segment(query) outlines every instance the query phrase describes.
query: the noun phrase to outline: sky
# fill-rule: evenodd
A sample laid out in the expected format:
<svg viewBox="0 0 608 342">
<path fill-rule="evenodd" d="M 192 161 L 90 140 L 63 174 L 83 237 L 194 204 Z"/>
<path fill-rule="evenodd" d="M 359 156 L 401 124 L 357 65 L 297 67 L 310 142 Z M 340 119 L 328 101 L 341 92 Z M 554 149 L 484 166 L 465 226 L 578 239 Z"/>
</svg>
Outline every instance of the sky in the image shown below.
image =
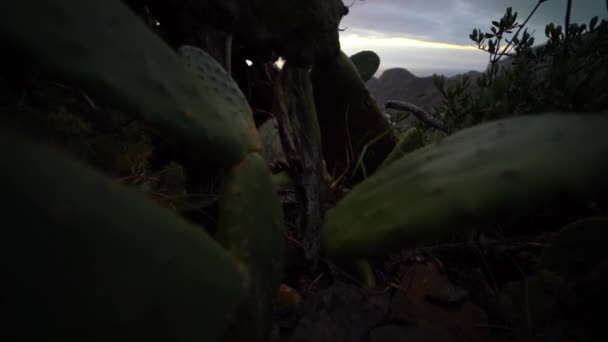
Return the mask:
<svg viewBox="0 0 608 342">
<path fill-rule="evenodd" d="M 342 19 L 340 38 L 342 48 L 349 56 L 361 50 L 373 50 L 381 57 L 381 65 L 377 76 L 384 70 L 396 67 L 406 68 L 419 77 L 442 73 L 448 76 L 471 70 L 484 70 L 488 62 L 488 53 L 478 50 L 468 36 L 475 27 L 489 32 L 492 20 L 499 20 L 507 7 L 512 7 L 514 12 L 518 12 L 518 20 L 521 24 L 539 1 L 537 0 L 343 0 L 344 4 L 350 7 L 350 13 Z M 537 43 L 545 42 L 544 28 L 547 23 L 552 22 L 563 26 L 567 0 L 546 0 L 528 22 L 529 32 L 537 32 L 534 36 Z M 608 18 L 608 13 L 606 0 L 572 0 L 571 22 L 580 23 L 588 23 L 593 16 Z"/>
</svg>

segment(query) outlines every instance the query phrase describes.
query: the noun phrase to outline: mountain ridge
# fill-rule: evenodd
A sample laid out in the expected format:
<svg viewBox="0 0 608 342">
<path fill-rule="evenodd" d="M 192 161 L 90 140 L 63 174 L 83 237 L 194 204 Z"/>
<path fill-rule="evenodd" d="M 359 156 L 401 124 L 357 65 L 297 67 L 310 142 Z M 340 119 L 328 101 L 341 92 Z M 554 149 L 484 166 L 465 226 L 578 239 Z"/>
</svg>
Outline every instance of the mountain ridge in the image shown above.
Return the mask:
<svg viewBox="0 0 608 342">
<path fill-rule="evenodd" d="M 376 100 L 379 106 L 383 107 L 387 100 L 397 100 L 409 102 L 420 107 L 425 110 L 430 112 L 436 106 L 440 104 L 441 100 L 441 94 L 434 84 L 433 76 L 421 77 L 416 76 L 411 72 L 405 68 L 393 68 L 385 70 L 379 77 L 372 77 L 366 84 L 370 93 Z M 470 71 L 466 73 L 457 75 L 447 78 L 449 80 L 454 80 L 463 75 L 467 75 L 471 76 L 473 82 L 483 72 L 475 71 Z"/>
</svg>

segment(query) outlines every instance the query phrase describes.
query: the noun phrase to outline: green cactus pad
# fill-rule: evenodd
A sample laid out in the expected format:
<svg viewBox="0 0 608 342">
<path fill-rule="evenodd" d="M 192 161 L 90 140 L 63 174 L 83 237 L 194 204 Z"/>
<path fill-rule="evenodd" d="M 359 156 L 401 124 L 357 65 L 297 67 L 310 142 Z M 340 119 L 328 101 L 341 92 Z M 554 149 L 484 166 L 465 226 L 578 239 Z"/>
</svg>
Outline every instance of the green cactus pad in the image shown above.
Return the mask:
<svg viewBox="0 0 608 342">
<path fill-rule="evenodd" d="M 383 168 L 387 166 L 397 160 L 401 158 L 405 155 L 419 148 L 423 147 L 422 134 L 416 127 L 412 127 L 405 132 L 400 138 L 397 144 L 384 161 L 379 168 Z"/>
<path fill-rule="evenodd" d="M 356 67 L 363 81 L 366 82 L 370 80 L 374 76 L 378 69 L 380 65 L 380 58 L 375 52 L 371 51 L 361 51 L 351 56 L 350 58 L 352 62 Z"/>
<path fill-rule="evenodd" d="M 269 334 L 273 307 L 277 296 L 282 268 L 284 242 L 283 219 L 282 207 L 275 193 L 275 187 L 266 163 L 259 153 L 249 154 L 240 164 L 233 167 L 224 178 L 220 192 L 220 213 L 218 239 L 233 256 L 242 262 L 246 270 L 250 296 L 239 317 L 240 329 L 233 331 L 236 336 L 232 336 L 234 340 L 263 341 Z"/>
<path fill-rule="evenodd" d="M 286 162 L 286 157 L 284 152 L 282 146 L 277 124 L 277 120 L 275 118 L 271 118 L 261 125 L 258 129 L 262 145 L 262 154 L 267 163 L 271 163 L 279 161 Z"/>
<path fill-rule="evenodd" d="M 194 73 L 198 78 L 204 87 L 206 92 L 211 96 L 215 96 L 224 100 L 223 106 L 225 111 L 233 113 L 235 117 L 244 116 L 240 119 L 251 119 L 248 125 L 253 125 L 252 116 L 248 103 L 244 95 L 235 81 L 228 75 L 226 71 L 213 57 L 203 50 L 197 47 L 185 45 L 178 48 L 178 54 L 183 58 L 187 65 Z"/>
<path fill-rule="evenodd" d="M 546 202 L 555 200 L 592 198 L 608 189 L 608 158 L 608 140 L 604 137 L 608 129 L 608 117 L 601 115 L 544 114 L 506 119 L 480 125 L 459 132 L 435 144 L 424 147 L 407 155 L 384 168 L 355 188 L 334 208 L 327 212 L 323 238 L 326 250 L 334 254 L 357 257 L 384 252 L 426 239 L 445 237 L 459 229 L 509 216 L 528 213 Z"/>
<path fill-rule="evenodd" d="M 364 166 L 365 172 L 358 172 L 350 181 L 357 182 L 367 174 L 372 173 L 384 160 L 397 143 L 397 139 L 388 121 L 381 111 L 360 77 L 355 66 L 345 53 L 341 52 L 332 64 L 314 66 L 311 74 L 320 130 L 322 135 L 323 153 L 329 173 L 338 175 L 354 171 L 355 167 Z M 358 160 L 362 160 L 362 165 L 358 164 Z"/>
<path fill-rule="evenodd" d="M 34 144 L 0 129 L 0 152 L 3 161 L 0 170 L 0 185 L 4 191 L 0 200 L 3 216 L 2 243 L 0 259 L 3 272 L 2 308 L 11 313 L 2 335 L 11 340 L 30 340 L 131 341 L 154 340 L 179 341 L 183 340 L 220 341 L 233 318 L 236 307 L 244 298 L 244 278 L 236 263 L 225 250 L 198 227 L 190 225 L 167 209 L 161 208 L 139 192 L 124 187 L 53 149 Z"/>
<path fill-rule="evenodd" d="M 92 97 L 137 115 L 144 121 L 162 129 L 164 133 L 171 133 L 176 143 L 185 143 L 192 147 L 191 153 L 213 164 L 227 166 L 237 163 L 244 155 L 253 150 L 259 150 L 259 143 L 253 123 L 251 111 L 227 74 L 208 56 L 199 57 L 207 60 L 209 67 L 199 72 L 199 79 L 184 64 L 183 60 L 172 50 L 120 1 L 89 1 L 67 0 L 45 1 L 0 1 L 0 38 L 12 48 L 11 52 L 29 57 L 32 62 L 83 87 Z M 202 74 L 208 75 L 206 82 L 200 80 Z"/>
</svg>

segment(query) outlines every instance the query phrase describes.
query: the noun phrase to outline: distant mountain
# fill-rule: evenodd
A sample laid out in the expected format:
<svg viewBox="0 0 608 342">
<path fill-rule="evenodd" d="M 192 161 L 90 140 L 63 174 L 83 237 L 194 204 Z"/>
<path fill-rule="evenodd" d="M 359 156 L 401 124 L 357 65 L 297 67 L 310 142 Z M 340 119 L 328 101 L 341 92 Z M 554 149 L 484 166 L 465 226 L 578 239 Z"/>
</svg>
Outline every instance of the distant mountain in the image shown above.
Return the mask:
<svg viewBox="0 0 608 342">
<path fill-rule="evenodd" d="M 402 68 L 396 68 L 385 70 L 379 78 L 372 78 L 367 84 L 368 89 L 381 107 L 387 100 L 403 100 L 414 104 L 428 111 L 440 100 L 440 94 L 435 88 L 432 77 L 427 77 L 419 78 L 407 70 Z"/>
<path fill-rule="evenodd" d="M 368 81 L 366 85 L 372 95 L 377 101 L 379 106 L 383 107 L 385 102 L 389 100 L 397 100 L 406 101 L 418 106 L 429 112 L 441 102 L 441 95 L 434 84 L 432 76 L 426 77 L 417 77 L 406 69 L 402 68 L 393 68 L 383 72 L 379 78 L 374 77 Z M 475 84 L 474 79 L 479 76 L 482 72 L 473 71 L 466 73 L 472 77 L 472 85 Z M 456 79 L 459 75 L 449 78 L 448 80 Z"/>
<path fill-rule="evenodd" d="M 369 80 L 366 85 L 371 94 L 375 99 L 382 111 L 384 111 L 384 104 L 389 100 L 396 100 L 405 101 L 415 105 L 425 110 L 430 113 L 441 103 L 442 95 L 435 86 L 432 76 L 426 77 L 417 77 L 405 68 L 393 68 L 383 72 L 379 78 L 374 77 Z M 397 129 L 404 131 L 417 120 L 413 115 L 403 119 L 403 113 L 394 112 L 389 114 L 393 120 L 398 121 Z M 475 71 L 465 73 L 471 77 L 471 91 L 477 87 L 475 79 L 483 73 Z M 448 78 L 448 82 L 452 80 L 456 80 L 461 75 L 458 75 Z"/>
</svg>

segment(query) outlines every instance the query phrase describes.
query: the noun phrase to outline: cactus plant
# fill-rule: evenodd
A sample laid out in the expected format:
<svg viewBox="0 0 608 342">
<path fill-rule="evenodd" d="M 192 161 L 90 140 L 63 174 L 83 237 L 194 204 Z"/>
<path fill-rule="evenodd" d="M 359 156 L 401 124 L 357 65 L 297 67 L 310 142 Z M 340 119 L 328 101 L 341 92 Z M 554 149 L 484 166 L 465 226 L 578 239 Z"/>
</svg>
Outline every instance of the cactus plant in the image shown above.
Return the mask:
<svg viewBox="0 0 608 342">
<path fill-rule="evenodd" d="M 367 51 L 362 51 L 350 56 L 351 61 L 356 67 L 362 80 L 365 82 L 369 81 L 375 74 L 379 68 L 380 62 L 380 58 L 375 52 L 366 50 Z"/>
<path fill-rule="evenodd" d="M 287 163 L 286 157 L 282 147 L 279 133 L 277 125 L 277 120 L 274 118 L 269 119 L 260 126 L 258 128 L 262 145 L 262 154 L 265 160 L 269 163 L 273 163 L 278 162 Z"/>
<path fill-rule="evenodd" d="M 266 334 L 270 331 L 273 305 L 274 305 L 282 272 L 283 240 L 282 226 L 283 222 L 282 208 L 274 192 L 275 187 L 265 162 L 259 154 L 251 154 L 225 175 L 220 193 L 220 208 L 218 240 L 243 264 L 246 273 L 247 289 L 251 292 L 241 315 L 239 324 L 248 326 L 238 331 L 242 336 L 236 340 L 251 339 L 252 334 L 258 335 L 253 340 L 264 340 Z"/>
<path fill-rule="evenodd" d="M 192 339 L 219 341 L 232 319 L 235 309 L 245 296 L 245 278 L 236 261 L 201 229 L 182 220 L 171 211 L 160 207 L 142 194 L 115 183 L 90 168 L 69 158 L 57 150 L 32 143 L 5 130 L 0 130 L 0 152 L 3 157 L 0 180 L 4 195 L 0 198 L 4 218 L 11 228 L 3 230 L 2 247 L 2 267 L 5 273 L 3 284 L 3 308 L 11 312 L 10 318 L 15 324 L 7 324 L 3 336 L 21 340 L 54 336 L 66 340 L 126 340 L 155 339 L 178 340 Z M 28 328 L 22 329 L 25 321 Z"/>
<path fill-rule="evenodd" d="M 282 215 L 268 169 L 259 154 L 261 147 L 250 109 L 241 92 L 220 65 L 205 53 L 189 46 L 179 50 L 186 62 L 167 46 L 120 2 L 59 0 L 40 3 L 28 0 L 13 3 L 0 3 L 0 36 L 12 46 L 15 52 L 44 67 L 46 71 L 78 84 L 96 99 L 112 104 L 169 136 L 176 146 L 183 147 L 191 157 L 226 170 L 220 202 L 220 211 L 231 217 L 220 217 L 219 237 L 221 241 L 237 259 L 243 279 L 239 278 L 235 265 L 226 267 L 227 276 L 217 275 L 220 283 L 198 289 L 210 291 L 189 301 L 181 297 L 175 305 L 189 318 L 179 322 L 165 313 L 141 313 L 141 322 L 154 322 L 153 326 L 163 327 L 168 340 L 191 334 L 188 338 L 201 337 L 213 341 L 223 334 L 235 306 L 239 304 L 239 317 L 258 318 L 247 332 L 249 340 L 263 340 L 267 335 L 269 314 L 274 302 L 273 293 L 277 293 L 283 240 L 281 229 Z M 107 241 L 95 251 L 115 264 L 123 255 L 134 271 L 139 266 L 144 270 L 169 261 L 151 259 L 108 248 L 112 241 Z M 102 309 L 100 316 L 92 317 L 90 324 L 102 324 L 104 310 L 115 310 L 106 315 L 116 315 L 117 322 L 135 315 L 136 311 L 121 313 L 121 303 L 129 303 L 118 290 L 115 298 L 107 294 L 109 309 L 85 301 L 80 308 L 93 314 Z M 221 267 L 226 263 L 219 256 L 206 258 L 204 253 L 217 254 L 211 242 L 198 242 L 200 257 L 193 252 L 192 257 L 202 265 L 200 271 L 210 269 L 210 265 Z M 146 240 L 145 221 L 135 221 L 135 228 L 142 236 L 130 235 L 129 240 L 117 242 L 125 249 L 129 246 L 138 250 L 138 239 Z M 157 209 L 153 207 L 146 210 L 152 219 L 159 219 L 157 225 L 183 227 L 180 222 L 155 213 Z M 101 202 L 110 213 L 130 213 L 117 207 L 123 200 L 112 200 L 108 193 Z M 119 337 L 143 338 L 150 335 L 140 326 L 117 333 Z M 82 216 L 90 215 L 93 222 L 102 217 L 106 219 L 102 230 L 113 224 L 106 220 L 113 216 L 86 209 Z M 193 247 L 175 237 L 163 242 L 159 234 L 154 243 L 168 243 L 171 249 L 186 244 L 189 252 Z M 93 201 L 97 195 L 95 188 L 75 195 L 74 200 Z M 21 161 L 21 167 L 45 168 L 42 163 L 34 158 Z M 177 272 L 191 269 L 187 261 L 170 264 Z M 48 196 L 42 196 L 36 208 L 59 201 Z M 154 292 L 154 284 L 146 284 L 138 281 L 143 293 Z M 56 239 L 68 245 L 74 239 L 67 233 Z M 43 276 L 43 266 L 33 265 L 33 276 Z M 76 259 L 86 256 L 87 249 L 73 250 Z M 25 232 L 38 222 L 28 221 L 19 228 Z M 18 168 L 5 170 L 13 179 L 19 175 Z M 95 292 L 94 284 L 83 284 L 83 290 Z M 125 205 L 138 213 L 144 214 L 142 207 Z M 209 325 L 194 321 L 207 315 Z M 176 296 L 188 296 L 188 291 L 176 291 Z M 243 288 L 247 293 L 245 300 L 238 294 Z M 126 285 L 125 295 L 135 290 Z M 184 277 L 170 281 L 189 282 Z M 110 286 L 120 287 L 118 278 Z M 52 169 L 56 176 L 65 171 Z M 123 222 L 117 221 L 117 229 L 123 227 Z M 57 286 L 70 286 L 58 280 Z M 159 315 L 146 321 L 146 315 Z M 54 164 L 50 159 L 41 159 L 48 164 Z M 69 196 L 66 192 L 58 191 L 58 195 Z M 41 310 L 53 310 L 43 304 Z M 235 205 L 248 209 L 240 212 Z M 195 236 L 192 244 L 203 238 Z M 48 185 L 49 193 L 57 190 Z M 116 190 L 116 196 L 122 196 L 121 190 Z M 16 199 L 16 205 L 27 206 Z M 121 236 L 109 234 L 106 239 Z M 118 301 L 113 307 L 110 299 Z M 138 300 L 151 299 L 134 296 Z M 34 249 L 33 255 L 40 257 Z"/>
<path fill-rule="evenodd" d="M 208 58 L 208 79 L 204 81 L 194 75 L 171 49 L 120 2 L 84 2 L 72 0 L 49 1 L 41 3 L 33 0 L 16 2 L 1 2 L 0 7 L 2 18 L 0 25 L 0 37 L 13 46 L 16 52 L 25 55 L 51 72 L 82 86 L 96 99 L 110 103 L 137 116 L 146 122 L 163 128 L 163 132 L 170 134 L 175 142 L 185 144 L 197 158 L 201 158 L 213 165 L 228 166 L 236 164 L 249 152 L 259 150 L 259 142 L 249 107 L 237 99 L 243 96 L 227 77 L 219 64 Z M 220 89 L 230 90 L 220 94 Z"/>
<path fill-rule="evenodd" d="M 422 134 L 417 127 L 412 127 L 400 136 L 399 141 L 395 147 L 390 153 L 381 165 L 379 169 L 383 168 L 401 158 L 405 155 L 419 148 L 423 147 L 424 143 L 422 139 Z"/>
<path fill-rule="evenodd" d="M 319 65 L 312 70 L 311 76 L 323 145 L 323 152 L 329 173 L 338 175 L 353 171 L 357 159 L 371 140 L 376 139 L 375 143 L 367 146 L 366 153 L 362 157 L 364 169 L 371 173 L 380 165 L 396 144 L 397 139 L 386 118 L 380 111 L 375 101 L 368 91 L 355 66 L 345 53 L 341 52 L 334 62 L 327 65 Z M 353 179 L 354 183 L 362 178 L 361 172 Z"/>
<path fill-rule="evenodd" d="M 61 0 L 40 2 L 27 0 L 0 3 L 0 38 L 18 58 L 27 57 L 28 62 L 85 90 L 97 103 L 113 105 L 164 135 L 192 159 L 222 172 L 217 241 L 210 238 L 201 227 L 194 226 L 136 193 L 51 149 L 28 141 L 1 127 L 0 150 L 4 155 L 0 183 L 5 193 L 1 200 L 10 229 L 5 229 L 2 264 L 8 272 L 3 299 L 4 308 L 12 312 L 7 333 L 12 338 L 110 339 L 225 340 L 267 340 L 283 262 L 282 213 L 270 172 L 260 153 L 262 148 L 249 105 L 229 74 L 203 50 L 185 45 L 174 53 L 120 2 Z M 363 83 L 378 67 L 354 66 L 368 54 L 349 57 L 338 52 L 336 25 L 347 10 L 339 0 L 302 2 L 295 10 L 276 0 L 254 9 L 268 23 L 255 38 L 269 44 L 265 47 L 288 58 L 291 66 L 314 66 L 311 76 L 316 106 L 304 109 L 308 114 L 318 112 L 325 156 L 331 169 L 350 169 L 358 154 L 370 173 L 384 163 L 377 173 L 350 192 L 328 215 L 322 236 L 326 250 L 334 256 L 346 256 L 369 286 L 374 286 L 373 271 L 362 257 L 410 242 L 414 238 L 436 237 L 472 223 L 487 222 L 498 216 L 523 213 L 555 195 L 590 197 L 608 188 L 603 176 L 608 170 L 608 163 L 602 158 L 608 149 L 603 133 L 608 129 L 608 119 L 591 115 L 583 117 L 560 115 L 530 116 L 491 123 L 462 131 L 434 145 L 411 152 L 418 145 L 405 140 L 394 150 L 396 138 Z M 291 89 L 282 101 L 297 110 L 312 105 L 312 95 L 306 69 L 298 69 L 283 87 L 307 85 L 305 92 Z M 309 19 L 308 12 L 315 15 L 312 34 L 286 42 L 300 24 Z M 312 47 L 300 59 L 302 46 Z M 274 39 L 281 28 L 289 34 Z M 411 204 L 396 201 L 408 195 Z M 26 321 L 29 329 L 16 331 Z M 323 160 L 314 158 L 320 171 Z M 390 150 L 396 153 L 385 160 Z"/>
<path fill-rule="evenodd" d="M 392 247 L 401 247 L 411 242 L 443 236 L 476 223 L 488 222 L 497 217 L 528 212 L 544 202 L 559 199 L 560 195 L 572 198 L 593 197 L 608 188 L 605 175 L 608 170 L 608 163 L 604 156 L 608 148 L 608 140 L 604 139 L 604 133 L 608 127 L 608 118 L 601 115 L 574 115 L 544 114 L 500 120 L 461 131 L 437 143 L 415 151 L 382 169 L 352 190 L 337 206 L 327 212 L 323 241 L 328 252 L 338 255 L 356 257 L 387 251 Z"/>
</svg>

